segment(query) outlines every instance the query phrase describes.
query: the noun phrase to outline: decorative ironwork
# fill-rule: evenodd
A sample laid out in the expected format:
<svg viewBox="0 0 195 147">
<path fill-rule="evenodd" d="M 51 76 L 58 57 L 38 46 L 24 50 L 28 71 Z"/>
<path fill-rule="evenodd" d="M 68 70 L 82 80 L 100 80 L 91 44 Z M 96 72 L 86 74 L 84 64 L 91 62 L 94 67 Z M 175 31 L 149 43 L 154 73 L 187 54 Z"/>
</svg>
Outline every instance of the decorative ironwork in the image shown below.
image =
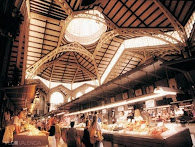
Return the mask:
<svg viewBox="0 0 195 147">
<path fill-rule="evenodd" d="M 186 43 L 187 39 L 187 36 L 184 28 L 180 23 L 169 11 L 159 0 L 153 0 L 153 1 L 162 11 L 169 20 L 177 32 L 180 37 L 182 43 L 184 47 L 188 45 Z"/>
<path fill-rule="evenodd" d="M 111 30 L 113 31 L 106 32 L 102 34 L 99 40 L 95 50 L 93 54 L 94 58 L 96 56 L 99 50 L 99 48 L 100 50 L 103 44 L 104 43 L 109 40 L 113 38 L 119 34 L 114 30 Z"/>
<path fill-rule="evenodd" d="M 67 15 L 72 15 L 73 13 L 72 9 L 71 8 L 68 3 L 64 0 L 55 0 L 57 4 L 59 4 L 64 11 L 65 11 Z"/>
<path fill-rule="evenodd" d="M 180 41 L 176 38 L 173 37 L 171 33 L 167 34 L 169 33 L 163 33 L 168 30 L 166 29 L 150 29 L 144 28 L 146 29 L 136 28 L 138 29 L 131 28 L 123 29 L 125 28 L 120 28 L 115 31 L 118 32 L 119 35 L 131 35 L 139 37 L 142 36 L 146 36 L 156 38 L 168 43 L 170 45 L 175 49 L 179 51 L 181 51 L 184 47 L 181 41 Z"/>
<path fill-rule="evenodd" d="M 77 52 L 81 54 L 83 54 L 87 56 L 91 59 L 93 60 L 94 64 L 94 67 L 96 68 L 96 72 L 97 76 L 99 74 L 97 70 L 97 67 L 95 67 L 96 66 L 94 57 L 91 53 L 78 43 L 77 42 L 73 42 L 75 43 L 72 43 L 59 47 L 59 49 L 57 48 L 52 51 L 38 61 L 34 64 L 30 66 L 27 70 L 28 75 L 27 76 L 28 79 L 30 79 L 43 69 L 47 67 L 52 65 L 55 61 L 51 61 L 51 59 L 52 59 L 58 54 L 63 52 L 67 52 L 69 51 L 73 52 Z M 46 63 L 47 61 L 49 63 Z M 44 65 L 45 62 L 46 64 Z"/>
</svg>

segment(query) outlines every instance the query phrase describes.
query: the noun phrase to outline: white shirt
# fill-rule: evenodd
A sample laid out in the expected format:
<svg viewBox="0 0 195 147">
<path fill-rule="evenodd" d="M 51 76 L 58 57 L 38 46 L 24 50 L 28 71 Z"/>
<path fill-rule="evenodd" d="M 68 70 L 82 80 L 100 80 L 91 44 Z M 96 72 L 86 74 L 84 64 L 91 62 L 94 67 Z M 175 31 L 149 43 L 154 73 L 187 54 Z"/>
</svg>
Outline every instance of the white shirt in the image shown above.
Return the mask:
<svg viewBox="0 0 195 147">
<path fill-rule="evenodd" d="M 17 116 L 15 116 L 14 119 L 13 125 L 14 124 L 17 126 L 21 126 L 22 119 L 18 119 L 20 118 Z"/>
<path fill-rule="evenodd" d="M 142 121 L 144 119 L 140 116 L 137 116 L 133 118 L 135 119 L 133 120 L 138 121 Z"/>
</svg>

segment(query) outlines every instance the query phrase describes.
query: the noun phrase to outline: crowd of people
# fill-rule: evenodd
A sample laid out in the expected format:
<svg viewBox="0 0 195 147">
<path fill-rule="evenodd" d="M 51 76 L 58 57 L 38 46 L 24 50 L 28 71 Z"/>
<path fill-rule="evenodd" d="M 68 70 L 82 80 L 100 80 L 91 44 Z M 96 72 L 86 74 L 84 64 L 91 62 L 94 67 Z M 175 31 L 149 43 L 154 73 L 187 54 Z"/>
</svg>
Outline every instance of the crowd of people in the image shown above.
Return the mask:
<svg viewBox="0 0 195 147">
<path fill-rule="evenodd" d="M 23 126 L 27 123 L 32 125 L 36 128 L 42 133 L 46 134 L 48 137 L 48 146 L 51 147 L 59 147 L 64 146 L 73 147 L 77 147 L 82 145 L 84 147 L 102 147 L 103 145 L 102 141 L 103 139 L 102 135 L 101 128 L 98 122 L 98 118 L 97 113 L 93 115 L 92 119 L 93 120 L 85 119 L 86 123 L 86 127 L 84 128 L 83 135 L 83 136 L 80 143 L 78 140 L 78 135 L 77 130 L 78 129 L 74 128 L 75 122 L 73 121 L 70 122 L 70 128 L 67 129 L 65 136 L 66 136 L 66 141 L 64 142 L 62 138 L 62 134 L 61 129 L 59 125 L 59 120 L 55 118 L 52 115 L 49 119 L 42 121 L 44 120 L 35 120 L 37 119 L 32 120 L 27 117 L 25 111 L 21 111 L 9 121 L 6 126 L 2 141 L 4 146 L 10 146 L 13 144 L 14 138 L 14 134 L 18 134 L 26 130 L 24 130 Z"/>
</svg>

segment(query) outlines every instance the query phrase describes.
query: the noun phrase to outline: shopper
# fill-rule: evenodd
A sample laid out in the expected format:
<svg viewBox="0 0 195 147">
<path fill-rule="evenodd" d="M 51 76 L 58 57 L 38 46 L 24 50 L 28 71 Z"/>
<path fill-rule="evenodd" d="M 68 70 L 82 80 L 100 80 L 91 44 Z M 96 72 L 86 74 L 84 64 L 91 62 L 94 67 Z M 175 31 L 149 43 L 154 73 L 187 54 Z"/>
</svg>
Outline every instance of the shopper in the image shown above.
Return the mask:
<svg viewBox="0 0 195 147">
<path fill-rule="evenodd" d="M 98 123 L 98 119 L 97 115 L 94 115 L 93 118 L 93 120 L 89 129 L 90 135 L 90 139 L 91 145 L 92 143 L 94 147 L 102 147 L 103 145 L 102 141 L 103 139 L 103 138 L 100 126 Z"/>
<path fill-rule="evenodd" d="M 15 128 L 15 125 L 11 124 L 9 125 L 7 125 L 5 129 L 5 132 L 4 133 L 2 142 L 6 145 L 4 146 L 8 145 L 8 146 L 12 144 L 13 142 L 13 136 Z"/>
<path fill-rule="evenodd" d="M 59 121 L 57 120 L 55 120 L 55 131 L 56 145 L 58 147 L 59 146 L 61 135 L 61 130 L 59 126 Z"/>
<path fill-rule="evenodd" d="M 77 147 L 77 131 L 74 127 L 75 122 L 74 121 L 70 123 L 71 128 L 68 129 L 67 134 L 67 143 L 68 147 Z"/>
<path fill-rule="evenodd" d="M 56 147 L 56 143 L 55 134 L 55 125 L 54 121 L 51 125 L 51 126 L 48 132 L 49 132 L 48 140 L 49 142 L 49 147 Z"/>
<path fill-rule="evenodd" d="M 93 147 L 93 146 L 90 142 L 90 137 L 89 132 L 90 122 L 88 119 L 86 122 L 86 126 L 84 130 L 84 134 L 82 140 L 83 144 L 84 142 L 85 147 Z"/>
<path fill-rule="evenodd" d="M 40 130 L 42 130 L 42 124 L 41 120 L 38 120 L 37 124 L 37 128 Z"/>
<path fill-rule="evenodd" d="M 21 124 L 23 121 L 24 114 L 23 111 L 20 111 L 17 116 L 14 117 L 14 122 L 13 123 L 15 126 L 16 134 L 19 134 L 21 131 Z"/>
</svg>

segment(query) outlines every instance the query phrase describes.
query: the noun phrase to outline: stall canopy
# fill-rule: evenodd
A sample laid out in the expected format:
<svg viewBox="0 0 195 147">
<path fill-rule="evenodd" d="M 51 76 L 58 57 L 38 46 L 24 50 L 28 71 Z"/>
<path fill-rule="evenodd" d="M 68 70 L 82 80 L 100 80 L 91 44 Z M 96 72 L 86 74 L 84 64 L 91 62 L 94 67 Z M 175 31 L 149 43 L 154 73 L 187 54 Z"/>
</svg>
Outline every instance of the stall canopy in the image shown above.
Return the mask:
<svg viewBox="0 0 195 147">
<path fill-rule="evenodd" d="M 32 84 L 34 85 L 25 85 L 9 87 L 5 87 L 0 90 L 3 90 L 5 92 L 5 96 L 10 99 L 10 100 L 16 109 L 27 108 L 29 108 L 34 98 L 36 87 L 36 85 Z"/>
</svg>

